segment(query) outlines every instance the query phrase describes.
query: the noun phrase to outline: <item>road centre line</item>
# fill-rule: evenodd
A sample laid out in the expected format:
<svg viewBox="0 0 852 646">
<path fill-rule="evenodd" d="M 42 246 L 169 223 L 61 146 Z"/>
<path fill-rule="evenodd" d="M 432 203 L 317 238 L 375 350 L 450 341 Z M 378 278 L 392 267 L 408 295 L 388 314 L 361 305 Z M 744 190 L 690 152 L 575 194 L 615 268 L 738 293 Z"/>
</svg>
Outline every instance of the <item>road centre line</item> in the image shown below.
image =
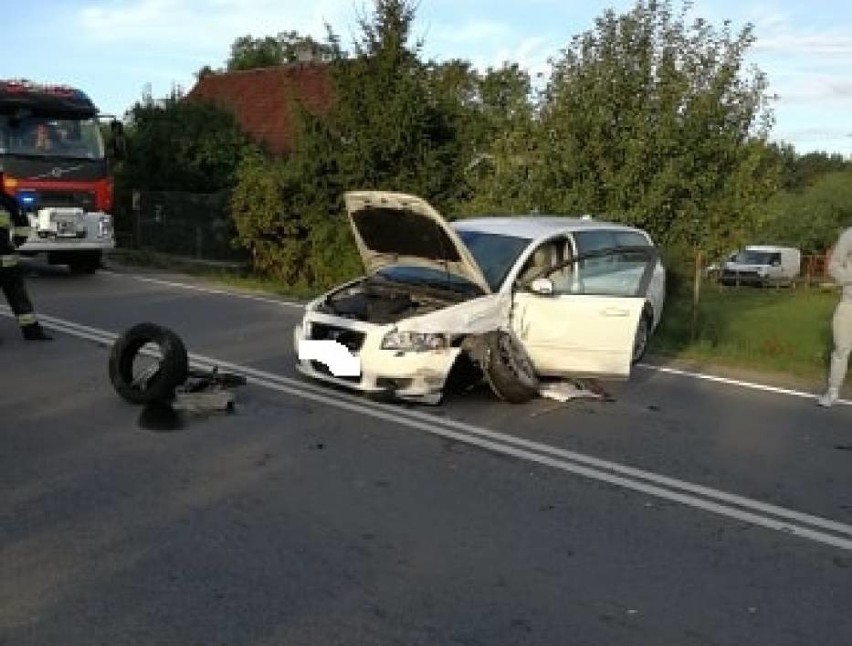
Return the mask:
<svg viewBox="0 0 852 646">
<path fill-rule="evenodd" d="M 338 408 L 418 429 L 432 434 L 547 466 L 595 480 L 675 502 L 744 522 L 847 550 L 852 551 L 852 526 L 717 490 L 517 437 L 458 421 L 441 418 L 430 414 L 371 401 L 298 380 L 190 352 L 190 359 L 194 365 L 208 369 L 215 367 L 241 375 L 257 385 Z M 47 327 L 102 344 L 112 344 L 118 335 L 110 332 L 41 314 L 40 318 Z M 9 308 L 1 308 L 0 313 L 10 317 Z"/>
<path fill-rule="evenodd" d="M 646 363 L 638 363 L 636 367 L 647 370 L 673 375 L 680 376 L 759 391 L 803 398 L 818 399 L 820 395 L 812 393 L 729 378 L 721 377 L 698 372 Z M 299 309 L 304 308 L 304 303 L 280 300 L 236 292 L 225 289 L 216 289 L 157 279 L 103 270 L 101 273 L 116 277 L 128 278 L 149 283 L 212 294 L 228 296 Z M 844 399 L 838 399 L 834 404 L 852 405 L 852 401 Z"/>
</svg>

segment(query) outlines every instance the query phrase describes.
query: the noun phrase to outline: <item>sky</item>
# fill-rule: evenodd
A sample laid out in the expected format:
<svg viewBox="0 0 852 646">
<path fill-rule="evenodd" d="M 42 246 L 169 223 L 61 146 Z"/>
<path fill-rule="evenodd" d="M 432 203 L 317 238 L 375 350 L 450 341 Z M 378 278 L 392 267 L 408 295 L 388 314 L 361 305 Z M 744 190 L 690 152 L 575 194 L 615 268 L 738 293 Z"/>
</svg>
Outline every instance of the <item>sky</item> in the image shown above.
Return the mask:
<svg viewBox="0 0 852 646">
<path fill-rule="evenodd" d="M 3 12 L 4 36 L 0 43 L 0 78 L 27 78 L 37 82 L 70 84 L 86 91 L 103 112 L 120 116 L 146 93 L 161 99 L 177 85 L 187 91 L 195 84 L 195 73 L 204 66 L 223 67 L 235 39 L 246 34 L 256 38 L 292 30 L 324 41 L 328 24 L 340 38 L 345 49 L 355 38 L 359 18 L 370 15 L 373 0 L 29 0 Z M 775 116 L 771 139 L 792 144 L 799 153 L 822 151 L 852 157 L 852 4 L 846 0 L 775 0 L 694 0 L 691 15 L 700 16 L 719 29 L 727 19 L 735 32 L 751 22 L 757 38 L 745 59 L 768 75 Z M 568 46 L 572 37 L 593 27 L 595 18 L 610 8 L 622 13 L 634 5 L 633 0 L 419 0 L 412 34 L 423 41 L 424 55 L 434 60 L 467 59 L 480 69 L 515 61 L 532 74 L 547 78 L 550 60 Z"/>
</svg>

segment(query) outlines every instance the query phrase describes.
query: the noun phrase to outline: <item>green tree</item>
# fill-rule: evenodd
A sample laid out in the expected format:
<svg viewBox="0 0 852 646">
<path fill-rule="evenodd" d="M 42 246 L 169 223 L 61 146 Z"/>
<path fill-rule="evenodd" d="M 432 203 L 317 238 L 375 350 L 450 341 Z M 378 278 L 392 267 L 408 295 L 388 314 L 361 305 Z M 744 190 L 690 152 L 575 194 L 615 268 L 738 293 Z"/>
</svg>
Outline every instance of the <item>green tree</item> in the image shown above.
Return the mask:
<svg viewBox="0 0 852 646">
<path fill-rule="evenodd" d="M 274 276 L 291 285 L 300 279 L 297 269 L 304 261 L 305 246 L 300 243 L 308 237 L 301 221 L 286 210 L 282 191 L 291 188 L 285 164 L 278 160 L 270 160 L 257 147 L 251 147 L 243 157 L 237 171 L 236 184 L 231 200 L 232 216 L 238 232 L 238 238 L 249 251 L 254 269 L 266 275 Z"/>
<path fill-rule="evenodd" d="M 531 196 L 528 185 L 538 156 L 537 152 L 540 130 L 536 117 L 529 74 L 513 63 L 508 63 L 499 68 L 490 68 L 475 77 L 475 98 L 468 105 L 465 130 L 473 144 L 465 168 L 465 179 L 471 186 L 471 198 L 461 207 L 464 213 L 481 213 L 504 214 L 527 212 L 531 207 Z"/>
<path fill-rule="evenodd" d="M 852 168 L 852 161 L 847 160 L 839 153 L 830 154 L 823 151 L 818 151 L 795 156 L 792 176 L 785 177 L 785 187 L 796 189 L 802 189 L 814 183 L 823 175 Z"/>
<path fill-rule="evenodd" d="M 727 21 L 719 31 L 700 18 L 687 25 L 688 3 L 675 14 L 670 1 L 639 1 L 629 12 L 619 15 L 610 9 L 595 21 L 594 28 L 575 37 L 553 64 L 552 73 L 539 105 L 539 134 L 530 154 L 535 156 L 526 190 L 529 203 L 543 211 L 600 213 L 648 229 L 660 243 L 669 246 L 701 247 L 711 252 L 726 249 L 737 242 L 777 186 L 776 158 L 769 154 L 765 139 L 772 121 L 766 78 L 758 69 L 743 70 L 743 56 L 755 39 L 750 25 L 733 35 Z"/>
<path fill-rule="evenodd" d="M 824 173 L 810 185 L 800 190 L 790 190 L 779 192 L 769 203 L 766 209 L 768 216 L 756 233 L 761 241 L 796 246 L 806 253 L 821 254 L 833 245 L 842 229 L 852 225 L 852 169 Z"/>
<path fill-rule="evenodd" d="M 231 46 L 230 56 L 226 64 L 227 71 L 245 70 L 297 62 L 301 60 L 320 60 L 327 61 L 334 57 L 334 47 L 328 44 L 319 43 L 309 36 L 304 36 L 295 31 L 283 31 L 274 36 L 266 36 L 258 39 L 248 35 L 237 38 Z"/>
<path fill-rule="evenodd" d="M 124 186 L 151 190 L 178 190 L 196 192 L 214 192 L 231 186 L 247 140 L 232 114 L 209 103 L 185 100 L 181 92 L 175 90 L 166 98 L 156 102 L 148 95 L 131 108 L 127 125 L 127 157 L 122 164 L 120 181 Z"/>
<path fill-rule="evenodd" d="M 281 218 L 301 225 L 297 229 L 282 228 L 278 249 L 262 247 L 266 257 L 257 264 L 278 275 L 318 285 L 330 284 L 357 271 L 359 266 L 348 228 L 341 216 L 343 192 L 353 189 L 379 189 L 411 192 L 431 199 L 440 207 L 454 203 L 462 191 L 463 156 L 458 130 L 458 112 L 445 93 L 437 93 L 427 66 L 419 58 L 421 44 L 409 42 L 415 6 L 403 0 L 376 0 L 374 14 L 359 21 L 360 32 L 353 45 L 353 55 L 344 55 L 333 32 L 329 34 L 328 48 L 335 53 L 329 67 L 334 87 L 335 104 L 329 115 L 313 116 L 295 106 L 297 132 L 294 148 L 284 165 L 278 180 L 280 200 L 273 208 L 242 202 L 235 205 L 241 242 L 257 250 L 255 221 L 273 228 Z"/>
</svg>

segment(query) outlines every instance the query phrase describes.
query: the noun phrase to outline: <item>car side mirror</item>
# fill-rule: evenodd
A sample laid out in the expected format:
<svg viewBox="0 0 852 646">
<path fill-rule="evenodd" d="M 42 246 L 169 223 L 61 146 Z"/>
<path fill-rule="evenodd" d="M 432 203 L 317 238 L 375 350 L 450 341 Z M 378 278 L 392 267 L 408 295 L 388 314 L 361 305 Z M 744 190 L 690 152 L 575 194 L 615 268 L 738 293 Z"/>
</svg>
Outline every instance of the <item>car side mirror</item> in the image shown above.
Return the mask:
<svg viewBox="0 0 852 646">
<path fill-rule="evenodd" d="M 552 295 L 554 292 L 554 286 L 552 281 L 548 278 L 536 278 L 530 283 L 529 288 L 531 292 L 540 295 Z"/>
<path fill-rule="evenodd" d="M 119 121 L 113 119 L 110 124 L 110 133 L 109 140 L 107 144 L 108 152 L 109 156 L 115 161 L 120 161 L 125 160 L 127 144 L 123 126 Z"/>
</svg>

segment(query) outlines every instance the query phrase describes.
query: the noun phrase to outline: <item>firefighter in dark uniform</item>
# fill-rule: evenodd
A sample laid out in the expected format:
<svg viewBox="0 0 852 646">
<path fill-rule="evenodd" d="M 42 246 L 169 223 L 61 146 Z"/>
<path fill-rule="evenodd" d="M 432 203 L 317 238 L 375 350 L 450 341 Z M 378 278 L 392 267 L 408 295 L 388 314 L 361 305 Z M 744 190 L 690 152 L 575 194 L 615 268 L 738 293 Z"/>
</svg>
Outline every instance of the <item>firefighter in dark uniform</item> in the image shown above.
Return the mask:
<svg viewBox="0 0 852 646">
<path fill-rule="evenodd" d="M 5 192 L 2 169 L 0 171 L 0 286 L 17 320 L 25 340 L 52 340 L 39 323 L 25 288 L 22 272 L 18 264 L 18 257 L 14 250 L 29 237 L 30 230 L 28 218 L 20 209 L 16 200 Z"/>
</svg>

